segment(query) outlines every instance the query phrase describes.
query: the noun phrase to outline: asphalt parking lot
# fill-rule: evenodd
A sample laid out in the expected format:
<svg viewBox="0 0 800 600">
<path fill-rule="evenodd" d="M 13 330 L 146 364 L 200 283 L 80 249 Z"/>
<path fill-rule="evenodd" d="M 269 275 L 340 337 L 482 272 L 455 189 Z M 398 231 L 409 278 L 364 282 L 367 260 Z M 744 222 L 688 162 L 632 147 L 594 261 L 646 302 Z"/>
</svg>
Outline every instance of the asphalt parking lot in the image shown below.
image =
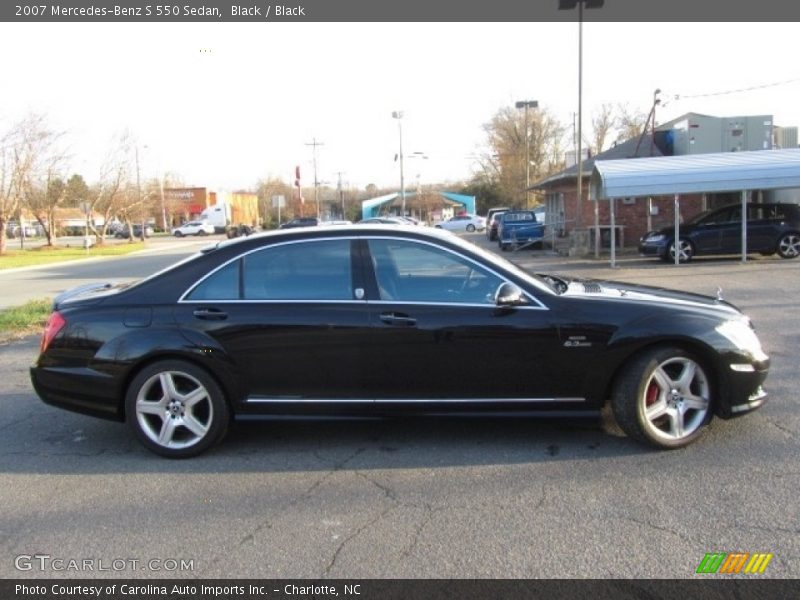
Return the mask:
<svg viewBox="0 0 800 600">
<path fill-rule="evenodd" d="M 771 399 L 763 409 L 736 421 L 714 421 L 704 437 L 688 448 L 669 452 L 652 451 L 605 430 L 596 421 L 406 420 L 383 422 L 240 422 L 221 446 L 193 460 L 162 460 L 143 449 L 124 426 L 58 410 L 40 403 L 31 389 L 26 369 L 37 353 L 37 338 L 0 346 L 0 577 L 76 577 L 93 573 L 18 568 L 17 556 L 43 553 L 64 559 L 117 561 L 123 568 L 102 573 L 104 577 L 427 578 L 597 578 L 618 577 L 691 578 L 706 552 L 769 552 L 775 555 L 762 577 L 800 578 L 800 538 L 798 534 L 800 423 L 797 402 L 799 332 L 796 323 L 800 262 L 758 257 L 743 265 L 736 259 L 709 259 L 678 267 L 624 255 L 617 270 L 597 261 L 564 259 L 539 250 L 508 255 L 523 268 L 642 283 L 713 294 L 721 287 L 725 298 L 749 313 L 773 362 L 767 386 Z M 170 560 L 191 562 L 191 568 L 167 569 Z M 470 238 L 485 244 L 480 233 Z"/>
</svg>

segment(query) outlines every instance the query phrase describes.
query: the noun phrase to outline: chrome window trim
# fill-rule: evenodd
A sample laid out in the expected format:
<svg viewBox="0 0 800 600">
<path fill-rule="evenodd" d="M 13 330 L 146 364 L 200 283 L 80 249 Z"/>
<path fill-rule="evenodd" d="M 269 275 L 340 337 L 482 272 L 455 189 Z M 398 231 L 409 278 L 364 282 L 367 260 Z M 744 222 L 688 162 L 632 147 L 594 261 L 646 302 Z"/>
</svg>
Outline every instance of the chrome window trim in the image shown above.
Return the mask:
<svg viewBox="0 0 800 600">
<path fill-rule="evenodd" d="M 178 300 L 179 304 L 183 303 L 238 302 L 256 303 L 271 302 L 289 302 L 293 303 L 304 302 L 311 302 L 315 303 L 320 302 L 334 302 L 338 303 L 347 302 L 362 302 L 354 300 L 318 300 L 320 301 L 290 299 L 282 300 L 216 300 L 212 299 L 198 300 L 187 300 L 186 297 L 207 279 L 230 264 L 244 257 L 257 252 L 288 245 L 313 242 L 345 240 L 350 241 L 354 239 L 358 239 L 357 236 L 334 236 L 330 237 L 325 237 L 296 240 L 289 240 L 255 248 L 237 255 L 206 274 L 194 283 L 182 294 Z"/>
<path fill-rule="evenodd" d="M 282 303 L 341 304 L 345 303 L 350 304 L 355 303 L 396 304 L 432 306 L 445 306 L 497 308 L 495 304 L 452 303 L 448 302 L 429 302 L 409 301 L 403 302 L 383 300 L 327 300 L 323 299 L 313 300 L 292 299 L 272 300 L 234 300 L 214 299 L 192 300 L 187 299 L 188 295 L 207 279 L 230 264 L 240 259 L 256 252 L 287 245 L 329 241 L 345 240 L 349 241 L 358 240 L 385 239 L 410 242 L 429 246 L 437 249 L 441 249 L 465 260 L 491 273 L 503 282 L 514 284 L 507 278 L 490 267 L 445 246 L 441 246 L 426 240 L 377 233 L 375 234 L 361 235 L 317 237 L 297 240 L 289 240 L 255 248 L 242 253 L 221 264 L 192 284 L 178 299 L 177 304 L 216 303 L 262 303 L 267 304 Z M 550 309 L 534 296 L 523 290 L 524 296 L 536 305 L 529 306 L 516 306 L 513 308 L 532 310 L 548 310 Z"/>
<path fill-rule="evenodd" d="M 482 269 L 486 270 L 501 280 L 501 283 L 508 283 L 515 285 L 505 277 L 490 267 L 479 262 L 468 256 L 459 253 L 447 247 L 438 245 L 425 240 L 387 235 L 371 235 L 369 236 L 361 236 L 361 239 L 366 239 L 368 243 L 372 239 L 389 239 L 426 245 L 437 249 L 441 249 L 463 259 L 468 261 Z M 372 303 L 404 304 L 411 305 L 446 305 L 467 306 L 471 304 L 465 303 L 433 302 L 403 301 L 373 300 Z M 527 291 L 522 290 L 525 296 L 531 301 L 536 303 L 539 307 L 528 307 L 522 306 L 514 308 L 533 308 L 537 310 L 550 310 L 535 297 L 530 295 Z M 496 304 L 473 304 L 476 306 L 481 306 L 497 308 Z"/>
<path fill-rule="evenodd" d="M 398 398 L 384 399 L 376 398 L 328 399 L 324 398 L 262 397 L 255 396 L 246 398 L 246 403 L 305 404 L 420 404 L 424 403 L 433 404 L 467 404 L 490 403 L 582 403 L 587 402 L 585 398 L 570 397 L 558 398 Z"/>
</svg>

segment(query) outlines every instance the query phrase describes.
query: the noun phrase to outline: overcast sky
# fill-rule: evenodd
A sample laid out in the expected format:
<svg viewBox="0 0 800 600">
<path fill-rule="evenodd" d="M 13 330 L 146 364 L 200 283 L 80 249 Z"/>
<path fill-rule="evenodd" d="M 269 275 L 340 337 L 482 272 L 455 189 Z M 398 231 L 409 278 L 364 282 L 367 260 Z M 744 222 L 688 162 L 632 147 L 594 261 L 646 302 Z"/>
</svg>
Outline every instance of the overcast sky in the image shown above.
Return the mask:
<svg viewBox="0 0 800 600">
<path fill-rule="evenodd" d="M 70 171 L 94 179 L 114 134 L 127 128 L 139 142 L 143 177 L 177 171 L 187 184 L 226 190 L 253 188 L 258 179 L 271 175 L 291 181 L 295 165 L 300 165 L 305 186 L 313 182 L 311 141 L 324 143 L 318 149 L 319 180 L 334 184 L 340 171 L 345 182 L 356 187 L 399 185 L 397 122 L 390 113 L 402 109 L 404 154 L 425 152 L 429 160 L 406 160 L 406 179 L 412 186 L 418 174 L 423 183 L 469 179 L 485 137 L 481 127 L 502 107 L 533 98 L 567 124 L 577 110 L 577 23 L 428 24 L 424 23 L 274 23 L 166 24 L 0 23 L 1 80 L 0 126 L 33 112 L 46 114 L 53 128 L 67 132 L 72 158 Z M 648 112 L 655 88 L 661 88 L 665 104 L 657 113 L 659 123 L 690 111 L 722 116 L 772 114 L 777 125 L 800 126 L 800 69 L 797 65 L 797 23 L 585 23 L 584 28 L 584 129 L 588 129 L 593 111 L 605 101 Z M 734 91 L 763 85 L 762 90 Z"/>
</svg>

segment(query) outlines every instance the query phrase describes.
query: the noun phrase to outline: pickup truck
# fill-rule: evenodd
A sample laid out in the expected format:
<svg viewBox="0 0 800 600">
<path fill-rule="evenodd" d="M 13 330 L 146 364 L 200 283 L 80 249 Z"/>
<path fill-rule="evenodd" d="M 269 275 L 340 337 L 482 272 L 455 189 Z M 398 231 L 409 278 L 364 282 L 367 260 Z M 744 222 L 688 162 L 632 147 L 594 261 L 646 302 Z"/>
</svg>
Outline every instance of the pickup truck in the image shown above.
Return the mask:
<svg viewBox="0 0 800 600">
<path fill-rule="evenodd" d="M 517 248 L 537 243 L 541 244 L 544 236 L 544 224 L 538 221 L 535 212 L 531 210 L 509 210 L 500 217 L 498 228 L 498 243 L 501 250 L 506 251 L 512 248 Z"/>
</svg>

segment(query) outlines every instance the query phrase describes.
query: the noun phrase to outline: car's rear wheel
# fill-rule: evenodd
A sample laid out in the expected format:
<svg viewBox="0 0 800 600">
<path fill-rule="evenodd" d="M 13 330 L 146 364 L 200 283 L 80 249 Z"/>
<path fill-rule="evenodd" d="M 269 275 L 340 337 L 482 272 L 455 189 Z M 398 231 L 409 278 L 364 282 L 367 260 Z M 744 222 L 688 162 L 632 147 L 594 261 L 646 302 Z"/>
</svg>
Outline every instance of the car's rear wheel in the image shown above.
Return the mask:
<svg viewBox="0 0 800 600">
<path fill-rule="evenodd" d="M 197 235 L 202 236 L 206 236 L 207 234 L 207 232 L 206 231 L 201 229 L 201 230 L 198 231 Z"/>
<path fill-rule="evenodd" d="M 777 252 L 780 257 L 786 259 L 800 257 L 800 234 L 791 232 L 793 233 L 787 233 L 781 236 L 777 245 Z"/>
<path fill-rule="evenodd" d="M 175 237 L 179 237 L 177 238 L 183 237 L 184 234 L 180 231 L 175 231 L 174 234 Z"/>
<path fill-rule="evenodd" d="M 702 430 L 711 418 L 712 383 L 709 376 L 699 361 L 689 353 L 677 347 L 660 347 L 648 351 L 635 358 L 623 371 L 614 388 L 611 401 L 614 415 L 618 423 L 628 436 L 641 442 L 665 449 L 679 448 L 689 444 L 702 434 Z"/>
<path fill-rule="evenodd" d="M 149 449 L 156 453 L 169 458 L 183 458 L 198 455 L 222 439 L 227 431 L 230 413 L 222 391 L 213 378 L 203 369 L 185 361 L 171 360 L 152 364 L 141 371 L 131 382 L 126 395 L 126 418 L 140 441 Z"/>
<path fill-rule="evenodd" d="M 694 255 L 694 248 L 691 242 L 681 238 L 677 243 L 677 247 L 674 241 L 668 246 L 668 256 L 670 261 L 674 263 L 676 250 L 678 254 L 678 260 L 682 263 L 691 261 Z"/>
<path fill-rule="evenodd" d="M 466 231 L 469 232 L 474 232 L 476 228 L 475 227 L 473 224 L 468 224 L 466 227 Z"/>
</svg>

